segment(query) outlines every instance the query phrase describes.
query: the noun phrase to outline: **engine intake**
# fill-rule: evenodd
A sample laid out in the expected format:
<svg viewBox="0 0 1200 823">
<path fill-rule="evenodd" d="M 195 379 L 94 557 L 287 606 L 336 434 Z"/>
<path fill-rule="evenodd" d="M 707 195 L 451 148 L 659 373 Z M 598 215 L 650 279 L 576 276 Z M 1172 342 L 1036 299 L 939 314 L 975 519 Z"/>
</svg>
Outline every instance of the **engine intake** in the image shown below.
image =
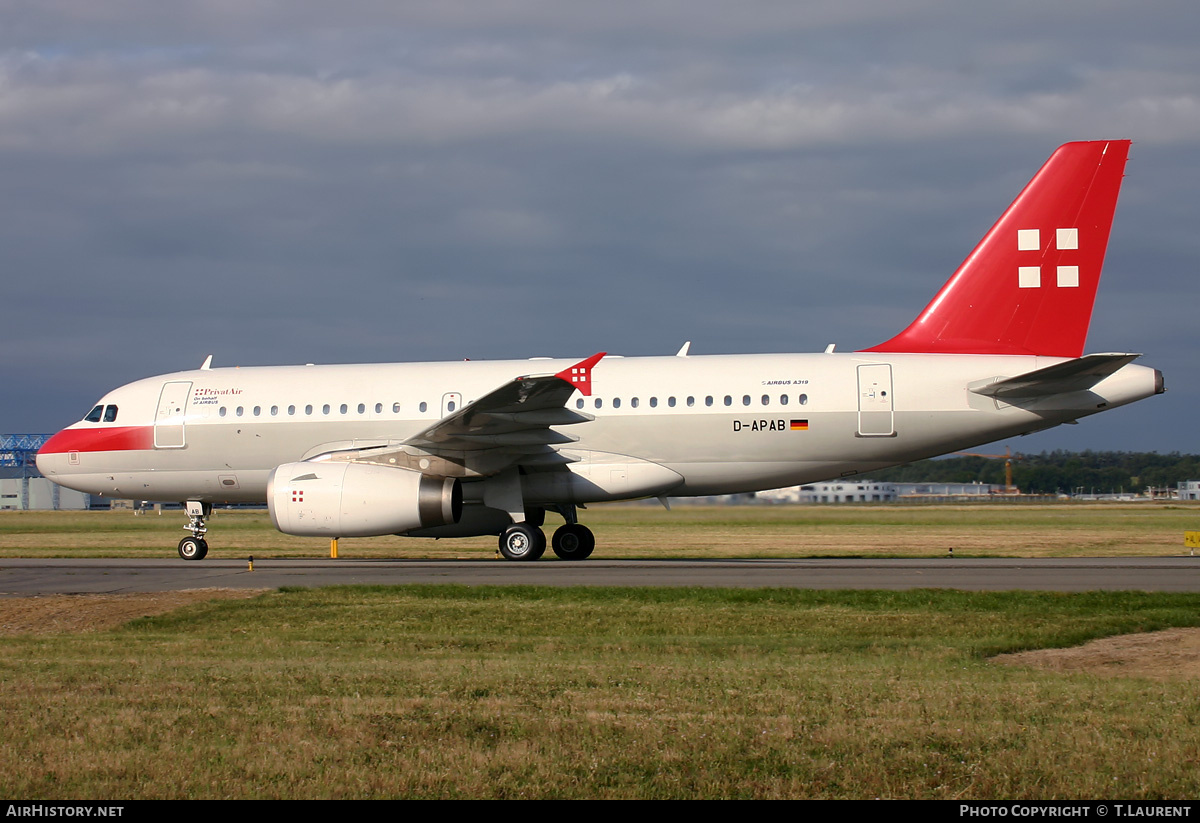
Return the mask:
<svg viewBox="0 0 1200 823">
<path fill-rule="evenodd" d="M 297 536 L 356 537 L 400 534 L 413 530 L 457 523 L 462 513 L 462 488 L 459 479 L 429 476 L 405 469 L 362 463 L 340 462 L 300 462 L 279 465 L 268 478 L 267 501 L 273 524 L 281 532 Z"/>
</svg>

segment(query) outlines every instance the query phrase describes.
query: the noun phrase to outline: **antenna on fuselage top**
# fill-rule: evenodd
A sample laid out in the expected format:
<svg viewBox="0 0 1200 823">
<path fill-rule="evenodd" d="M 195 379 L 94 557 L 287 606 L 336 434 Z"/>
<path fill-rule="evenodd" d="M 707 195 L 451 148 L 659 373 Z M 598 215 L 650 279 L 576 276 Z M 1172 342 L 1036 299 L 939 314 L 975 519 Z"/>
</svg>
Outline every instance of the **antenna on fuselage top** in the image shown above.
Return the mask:
<svg viewBox="0 0 1200 823">
<path fill-rule="evenodd" d="M 210 370 L 213 358 L 213 354 L 211 354 L 206 357 L 199 370 Z"/>
<path fill-rule="evenodd" d="M 688 352 L 692 341 L 686 341 L 677 353 L 676 356 L 679 357 L 688 357 Z"/>
</svg>

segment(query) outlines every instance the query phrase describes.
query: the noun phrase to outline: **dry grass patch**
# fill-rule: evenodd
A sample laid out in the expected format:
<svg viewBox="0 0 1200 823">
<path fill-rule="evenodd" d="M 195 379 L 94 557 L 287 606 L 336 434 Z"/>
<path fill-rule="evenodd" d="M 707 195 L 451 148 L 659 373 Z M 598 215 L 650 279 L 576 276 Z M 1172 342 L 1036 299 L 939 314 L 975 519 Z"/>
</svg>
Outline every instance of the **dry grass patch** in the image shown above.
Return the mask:
<svg viewBox="0 0 1200 823">
<path fill-rule="evenodd" d="M 32 597 L 0 598 L 0 636 L 24 634 L 51 634 L 71 632 L 90 632 L 110 629 L 137 618 L 164 614 L 184 606 L 212 600 L 243 599 L 256 596 L 267 590 L 206 588 L 199 589 L 153 593 L 57 595 Z"/>
<path fill-rule="evenodd" d="M 1200 628 L 1177 628 L 1153 632 L 1098 639 L 1076 647 L 1061 649 L 1043 649 L 996 656 L 993 660 L 1004 665 L 1023 666 L 1062 672 L 1077 672 L 1112 677 L 1143 677 L 1162 680 L 1181 679 L 1200 681 Z"/>
</svg>

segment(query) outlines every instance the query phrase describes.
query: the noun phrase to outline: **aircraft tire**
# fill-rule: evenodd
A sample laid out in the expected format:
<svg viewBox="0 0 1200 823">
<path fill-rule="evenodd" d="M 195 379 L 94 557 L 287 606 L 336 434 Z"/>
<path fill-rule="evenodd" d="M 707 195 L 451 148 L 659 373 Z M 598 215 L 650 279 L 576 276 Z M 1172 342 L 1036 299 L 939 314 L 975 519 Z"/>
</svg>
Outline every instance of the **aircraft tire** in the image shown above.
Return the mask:
<svg viewBox="0 0 1200 823">
<path fill-rule="evenodd" d="M 552 547 L 555 554 L 562 560 L 583 560 L 590 556 L 595 546 L 594 534 L 584 525 L 577 523 L 573 524 L 565 524 L 557 529 L 552 538 Z"/>
<path fill-rule="evenodd" d="M 539 559 L 544 553 L 546 546 L 545 536 L 540 529 L 525 522 L 511 524 L 499 537 L 499 551 L 507 560 L 522 561 L 531 561 Z"/>
<path fill-rule="evenodd" d="M 201 560 L 205 558 L 208 550 L 208 544 L 204 539 L 193 537 L 185 537 L 178 543 L 178 553 L 181 558 L 185 560 Z"/>
</svg>

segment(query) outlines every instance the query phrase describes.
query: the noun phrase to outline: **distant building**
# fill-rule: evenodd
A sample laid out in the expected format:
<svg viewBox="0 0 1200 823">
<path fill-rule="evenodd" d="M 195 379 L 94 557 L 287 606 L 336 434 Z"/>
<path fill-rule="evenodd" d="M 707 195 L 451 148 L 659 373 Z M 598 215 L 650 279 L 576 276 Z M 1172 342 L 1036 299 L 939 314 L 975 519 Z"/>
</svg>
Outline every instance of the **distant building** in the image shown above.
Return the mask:
<svg viewBox="0 0 1200 823">
<path fill-rule="evenodd" d="M 1004 485 L 977 483 L 895 483 L 898 495 L 903 498 L 912 497 L 966 497 L 971 498 L 1005 494 L 1005 489 Z"/>
<path fill-rule="evenodd" d="M 36 452 L 50 436 L 45 434 L 0 434 L 0 509 L 28 510 L 33 509 L 88 509 L 91 501 L 90 495 L 61 487 L 42 476 L 37 469 L 35 462 Z"/>
<path fill-rule="evenodd" d="M 84 510 L 89 508 L 91 500 L 90 495 L 61 487 L 34 471 L 22 476 L 20 469 L 0 468 L 0 510 L 55 510 L 59 509 Z"/>
<path fill-rule="evenodd" d="M 756 497 L 760 502 L 777 503 L 892 503 L 906 500 L 929 499 L 939 500 L 985 498 L 1004 494 L 1004 487 L 1000 485 L 975 483 L 894 483 L 869 480 L 849 481 L 845 479 L 759 492 Z"/>
<path fill-rule="evenodd" d="M 1200 480 L 1189 480 L 1178 483 L 1178 499 L 1183 500 L 1200 500 Z"/>
<path fill-rule="evenodd" d="M 896 500 L 895 483 L 883 483 L 872 480 L 849 481 L 843 480 L 831 480 L 825 483 L 810 483 L 804 486 L 792 486 L 785 488 L 774 488 L 767 492 L 758 492 L 757 499 L 766 503 L 887 503 Z"/>
<path fill-rule="evenodd" d="M 878 482 L 869 480 L 863 480 L 858 482 L 842 481 L 832 481 L 825 483 L 803 485 L 797 488 L 797 503 L 857 503 L 894 502 L 898 496 L 895 484 Z"/>
</svg>

